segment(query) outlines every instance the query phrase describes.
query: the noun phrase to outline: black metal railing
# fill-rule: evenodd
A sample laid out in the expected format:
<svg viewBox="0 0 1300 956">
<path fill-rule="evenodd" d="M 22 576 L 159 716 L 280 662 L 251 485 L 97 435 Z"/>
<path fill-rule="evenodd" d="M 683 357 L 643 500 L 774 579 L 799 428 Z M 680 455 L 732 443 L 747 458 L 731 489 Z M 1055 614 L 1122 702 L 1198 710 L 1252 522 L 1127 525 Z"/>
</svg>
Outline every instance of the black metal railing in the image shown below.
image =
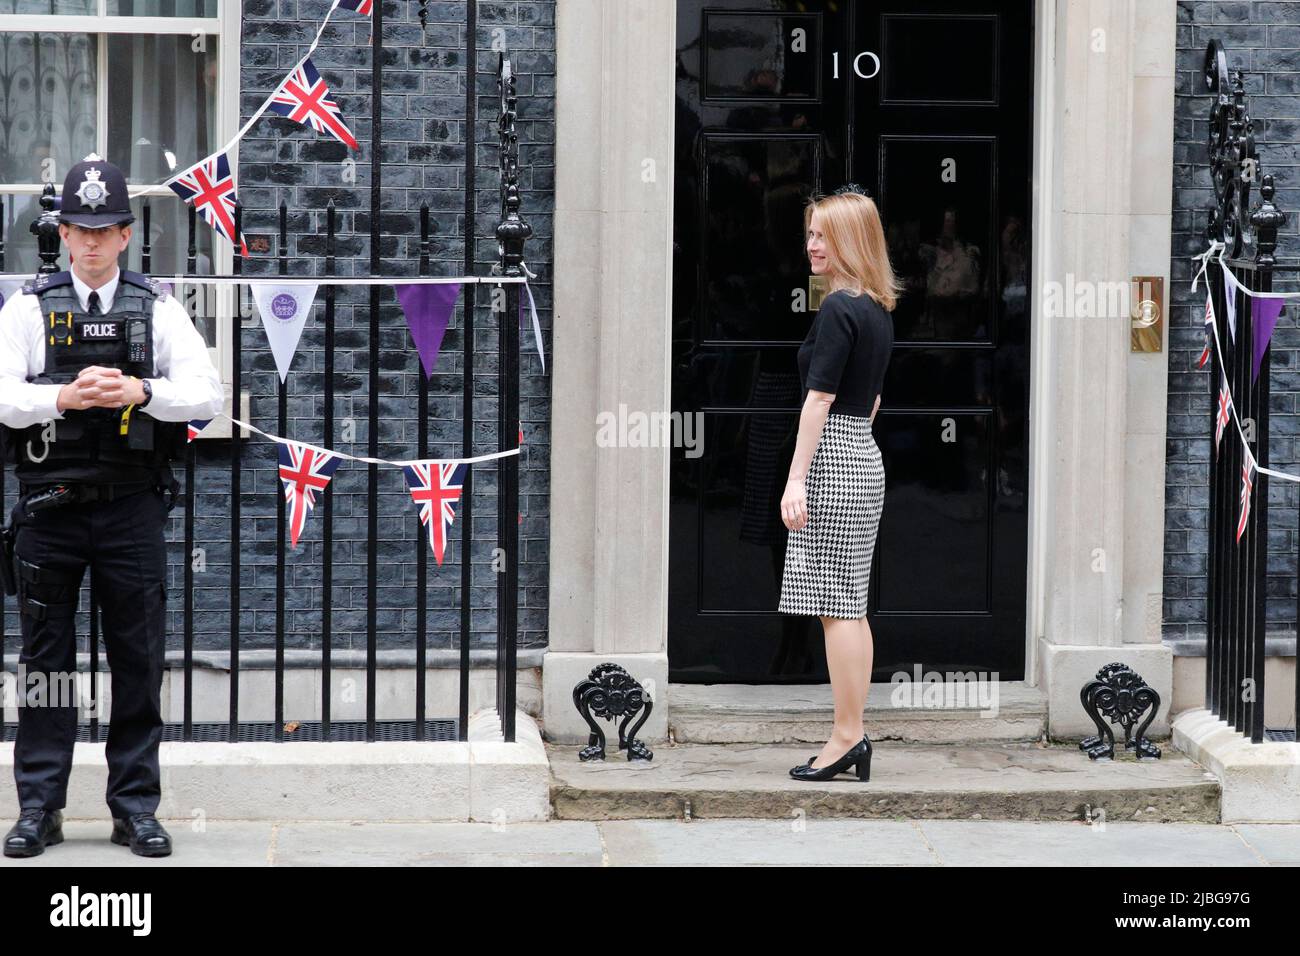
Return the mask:
<svg viewBox="0 0 1300 956">
<path fill-rule="evenodd" d="M 1247 472 L 1247 455 L 1231 415 L 1221 405 L 1221 389 L 1225 380 L 1254 459 L 1261 468 L 1269 468 L 1270 348 L 1264 349 L 1257 377 L 1252 380 L 1254 333 L 1249 294 L 1273 292 L 1275 276 L 1300 272 L 1300 266 L 1276 261 L 1277 232 L 1287 217 L 1276 208 L 1273 176 L 1262 175 L 1241 71 L 1229 73 L 1223 47 L 1216 39 L 1207 48 L 1203 79 L 1213 97 L 1208 142 L 1216 205 L 1210 212 L 1205 238 L 1223 245 L 1224 260 L 1208 259 L 1205 276 L 1214 311 L 1221 349 L 1212 349 L 1209 382 L 1212 454 L 1209 469 L 1209 533 L 1205 702 L 1209 710 L 1257 743 L 1265 739 L 1265 675 L 1269 509 L 1269 476 L 1258 471 Z M 1221 415 L 1226 418 L 1216 452 L 1213 437 Z M 1243 521 L 1245 478 L 1250 477 L 1248 510 Z M 1251 209 L 1251 189 L 1258 182 L 1261 201 Z M 1223 272 L 1226 268 L 1237 281 L 1228 292 Z M 1235 316 L 1235 333 L 1229 333 L 1229 314 Z M 1296 702 L 1300 710 L 1300 680 L 1296 681 Z"/>
<path fill-rule="evenodd" d="M 189 443 L 183 464 L 181 540 L 183 577 L 181 655 L 182 722 L 167 729 L 169 739 L 285 739 L 286 606 L 285 501 L 277 474 L 274 603 L 274 720 L 270 724 L 240 720 L 240 649 L 247 637 L 242 618 L 242 523 L 243 465 L 253 449 L 233 423 L 228 441 L 229 517 L 229 702 L 224 729 L 194 722 L 196 515 L 205 478 L 221 456 L 218 439 Z M 515 740 L 518 591 L 519 454 L 497 458 L 497 546 L 504 560 L 496 581 L 496 701 L 505 741 Z M 522 278 L 524 246 L 532 231 L 521 215 L 515 81 L 508 54 L 498 58 L 500 205 L 496 235 L 499 257 L 489 277 Z M 330 482 L 310 523 L 321 522 L 320 631 L 319 637 L 320 721 L 294 739 L 360 739 L 361 727 L 339 725 L 331 714 L 335 529 L 334 481 Z M 520 283 L 505 281 L 491 298 L 497 321 L 497 451 L 515 448 L 519 435 L 519 347 Z M 377 465 L 370 464 L 366 484 L 366 688 L 365 741 L 393 738 L 393 728 L 377 718 L 378 625 L 377 600 L 380 546 Z M 459 682 L 454 739 L 467 740 L 471 659 L 472 465 L 466 470 L 456 518 L 460 533 Z M 414 661 L 415 707 L 409 723 L 415 740 L 448 738 L 447 726 L 427 728 L 428 530 L 414 520 L 415 605 Z M 288 434 L 288 394 L 284 381 L 277 384 L 275 434 L 336 449 L 336 381 L 338 284 L 323 285 L 323 421 L 320 435 Z M 474 456 L 475 313 L 481 306 L 476 282 L 463 284 L 462 439 L 457 458 Z M 379 458 L 380 344 L 379 285 L 369 286 L 368 356 L 368 457 Z M 239 419 L 245 360 L 243 339 L 247 284 L 237 283 L 246 266 L 236 245 L 232 279 L 237 294 L 230 324 L 231 416 Z M 466 158 L 465 276 L 474 275 L 474 75 L 469 81 Z M 33 227 L 42 263 L 39 272 L 58 271 L 59 243 L 53 185 L 47 185 L 40 202 L 44 211 Z M 429 381 L 417 365 L 416 441 L 407 458 L 429 458 Z M 337 217 L 333 201 L 325 211 L 324 277 L 337 276 Z M 99 617 L 92 575 L 88 605 L 90 671 L 98 676 Z M 421 205 L 418 276 L 431 275 L 430 213 L 427 203 Z M 184 280 L 198 278 L 195 209 L 189 205 L 186 273 L 172 277 L 185 289 Z M 286 204 L 279 204 L 276 272 L 290 274 Z M 379 276 L 379 194 L 372 188 L 371 231 L 371 273 Z M 147 199 L 142 205 L 142 272 L 151 271 L 150 207 Z M 92 740 L 101 740 L 98 718 L 92 715 L 83 735 Z M 0 613 L 0 672 L 7 656 L 4 615 Z M 4 272 L 3 202 L 0 198 L 0 273 Z M 241 235 L 243 208 L 235 206 L 235 236 Z M 388 644 L 401 644 L 406 635 L 388 633 Z M 9 731 L 0 712 L 0 740 Z M 0 468 L 0 501 L 4 495 L 4 473 Z M 250 544 L 254 548 L 269 544 L 261 537 Z"/>
</svg>

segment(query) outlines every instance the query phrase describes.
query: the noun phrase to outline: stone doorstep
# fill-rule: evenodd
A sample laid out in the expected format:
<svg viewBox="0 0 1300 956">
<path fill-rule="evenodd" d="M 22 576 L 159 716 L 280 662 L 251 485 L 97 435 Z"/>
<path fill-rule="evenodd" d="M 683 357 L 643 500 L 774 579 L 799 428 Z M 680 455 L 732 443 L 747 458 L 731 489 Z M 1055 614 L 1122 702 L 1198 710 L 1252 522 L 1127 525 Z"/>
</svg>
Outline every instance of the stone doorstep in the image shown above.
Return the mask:
<svg viewBox="0 0 1300 956">
<path fill-rule="evenodd" d="M 546 745 L 552 776 L 551 796 L 556 819 L 735 818 L 864 817 L 902 819 L 987 819 L 1064 821 L 1220 822 L 1220 787 L 1213 775 L 1178 751 L 1163 747 L 1161 759 L 1138 762 L 1129 753 L 1110 761 L 1092 761 L 1074 745 L 1041 745 L 1025 743 L 943 746 L 882 742 L 875 745 L 870 782 L 861 783 L 850 773 L 825 782 L 795 781 L 787 771 L 818 751 L 819 746 L 749 744 L 656 746 L 652 762 L 630 762 L 617 749 L 617 737 L 605 761 L 580 762 L 576 745 Z"/>
<path fill-rule="evenodd" d="M 806 685 L 671 684 L 668 691 L 669 730 L 676 743 L 823 743 L 834 716 L 830 684 Z M 872 739 L 932 744 L 1038 741 L 1047 729 L 1047 696 L 1043 690 L 1020 681 L 998 682 L 996 711 L 990 715 L 973 706 L 927 706 L 925 700 L 895 705 L 890 684 L 874 684 L 869 695 L 863 719 Z"/>
<path fill-rule="evenodd" d="M 1224 823 L 1300 823 L 1300 743 L 1268 741 L 1256 744 L 1204 708 L 1196 708 L 1179 713 L 1172 726 L 1173 742 L 1177 748 L 1205 766 L 1217 776 L 1222 790 L 1222 817 Z"/>
<path fill-rule="evenodd" d="M 162 796 L 158 817 L 184 823 L 199 820 L 337 820 L 514 822 L 547 820 L 550 816 L 548 762 L 536 723 L 527 714 L 516 712 L 516 742 L 504 743 L 495 710 L 483 710 L 471 715 L 467 742 L 289 742 L 207 743 L 166 741 L 161 744 Z M 103 798 L 108 777 L 103 743 L 76 744 L 65 818 L 105 820 L 109 814 Z M 0 807 L 18 807 L 13 774 L 13 742 L 0 744 Z"/>
</svg>

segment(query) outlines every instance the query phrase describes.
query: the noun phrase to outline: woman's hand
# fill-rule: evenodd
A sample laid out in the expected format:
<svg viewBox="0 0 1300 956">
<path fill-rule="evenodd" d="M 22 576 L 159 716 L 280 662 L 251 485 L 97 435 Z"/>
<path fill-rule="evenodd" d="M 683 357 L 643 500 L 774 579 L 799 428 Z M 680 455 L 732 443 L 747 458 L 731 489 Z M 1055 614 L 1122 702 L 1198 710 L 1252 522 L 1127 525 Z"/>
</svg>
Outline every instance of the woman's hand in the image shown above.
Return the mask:
<svg viewBox="0 0 1300 956">
<path fill-rule="evenodd" d="M 880 406 L 881 397 L 878 393 L 872 411 L 869 417 L 869 421 L 873 423 L 877 412 Z"/>
<path fill-rule="evenodd" d="M 805 485 L 804 480 L 792 478 L 788 480 L 781 502 L 781 513 L 783 522 L 788 530 L 797 530 L 803 527 L 807 522 L 807 505 Z"/>
</svg>

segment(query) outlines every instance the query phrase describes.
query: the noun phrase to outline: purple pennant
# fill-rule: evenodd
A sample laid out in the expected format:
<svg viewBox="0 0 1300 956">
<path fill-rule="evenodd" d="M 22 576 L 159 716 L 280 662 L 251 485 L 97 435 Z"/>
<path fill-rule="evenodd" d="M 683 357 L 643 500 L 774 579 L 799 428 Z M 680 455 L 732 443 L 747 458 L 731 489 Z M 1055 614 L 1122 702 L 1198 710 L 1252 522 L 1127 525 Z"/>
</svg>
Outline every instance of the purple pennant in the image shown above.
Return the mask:
<svg viewBox="0 0 1300 956">
<path fill-rule="evenodd" d="M 1268 347 L 1270 339 L 1285 301 L 1281 298 L 1268 298 L 1249 296 L 1252 310 L 1253 353 L 1252 384 L 1258 375 L 1264 353 Z"/>
<path fill-rule="evenodd" d="M 461 289 L 461 283 L 395 283 L 394 287 L 398 299 L 404 311 L 412 338 L 415 343 L 427 378 L 432 376 L 435 367 L 441 344 Z"/>
</svg>

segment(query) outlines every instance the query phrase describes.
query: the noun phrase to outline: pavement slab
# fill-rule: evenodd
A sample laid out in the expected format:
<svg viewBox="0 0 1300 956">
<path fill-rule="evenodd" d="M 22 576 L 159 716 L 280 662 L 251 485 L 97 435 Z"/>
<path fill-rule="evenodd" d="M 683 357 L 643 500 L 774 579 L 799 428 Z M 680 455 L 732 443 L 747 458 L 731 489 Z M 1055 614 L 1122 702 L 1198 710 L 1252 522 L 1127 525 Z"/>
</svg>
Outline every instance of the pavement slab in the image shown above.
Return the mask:
<svg viewBox="0 0 1300 956">
<path fill-rule="evenodd" d="M 805 814 L 785 819 L 558 821 L 517 823 L 234 821 L 211 822 L 198 831 L 187 820 L 164 820 L 176 842 L 171 857 L 147 860 L 109 843 L 107 821 L 66 821 L 64 842 L 31 859 L 0 858 L 5 877 L 16 877 L 25 868 L 301 866 L 850 866 L 901 867 L 1120 866 L 1137 873 L 1152 867 L 1300 866 L 1300 825 L 1237 825 L 999 821 L 834 819 Z"/>
</svg>

